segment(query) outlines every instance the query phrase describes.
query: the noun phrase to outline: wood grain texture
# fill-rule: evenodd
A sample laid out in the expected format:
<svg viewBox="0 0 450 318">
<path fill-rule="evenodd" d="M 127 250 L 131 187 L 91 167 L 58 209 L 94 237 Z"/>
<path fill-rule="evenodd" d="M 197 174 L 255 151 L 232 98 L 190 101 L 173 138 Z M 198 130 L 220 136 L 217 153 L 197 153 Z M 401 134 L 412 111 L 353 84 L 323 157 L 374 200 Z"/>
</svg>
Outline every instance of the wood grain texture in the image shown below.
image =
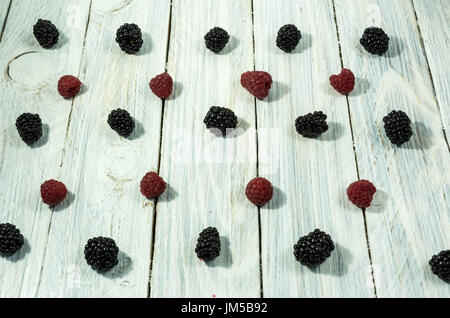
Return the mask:
<svg viewBox="0 0 450 318">
<path fill-rule="evenodd" d="M 59 96 L 56 88 L 59 77 L 67 73 L 77 73 L 80 64 L 84 33 L 89 9 L 89 1 L 58 1 L 51 6 L 43 6 L 39 1 L 13 1 L 0 46 L 0 63 L 2 70 L 0 85 L 0 125 L 1 129 L 0 146 L 0 186 L 2 190 L 1 203 L 1 222 L 9 222 L 14 224 L 20 229 L 26 240 L 24 247 L 16 254 L 7 258 L 0 258 L 0 297 L 35 297 L 40 278 L 41 269 L 47 244 L 49 226 L 53 211 L 43 204 L 40 197 L 40 184 L 47 179 L 59 177 L 59 169 L 65 134 L 72 102 L 66 101 Z M 38 113 L 43 121 L 44 131 L 41 140 L 30 148 L 20 138 L 15 126 L 15 120 L 23 112 Z M 38 18 L 51 19 L 61 32 L 60 42 L 53 48 L 49 50 L 42 49 L 34 38 L 32 28 Z M 66 9 L 74 5 L 78 8 L 78 24 L 68 23 L 72 13 Z"/>
<path fill-rule="evenodd" d="M 409 0 L 393 1 L 384 0 L 368 1 L 335 0 L 336 10 L 344 64 L 354 70 L 359 78 L 359 83 L 365 87 L 365 92 L 349 98 L 360 178 L 371 180 L 378 188 L 378 196 L 373 207 L 367 209 L 367 222 L 377 293 L 378 297 L 450 297 L 450 287 L 431 273 L 428 262 L 432 255 L 449 248 L 449 204 L 450 190 L 448 168 L 450 163 L 448 149 L 443 135 L 440 114 L 434 98 L 426 61 L 421 44 L 413 8 Z M 385 136 L 382 118 L 393 109 L 404 110 L 411 118 L 414 135 L 409 142 L 400 147 L 393 146 Z M 381 26 L 391 38 L 389 51 L 383 57 L 371 56 L 362 49 L 358 42 L 365 28 L 372 25 Z"/>
<path fill-rule="evenodd" d="M 165 66 L 169 19 L 170 2 L 166 0 L 153 1 L 151 6 L 144 0 L 127 1 L 93 1 L 79 79 L 86 84 L 84 91 L 75 99 L 63 158 L 61 178 L 67 185 L 71 195 L 53 216 L 38 297 L 146 297 L 148 292 L 152 232 L 153 204 L 142 196 L 139 189 L 140 180 L 146 172 L 157 169 L 162 101 L 153 95 L 148 86 L 149 80 L 154 76 L 164 71 Z M 97 236 L 113 237 L 120 249 L 118 266 L 106 274 L 98 274 L 87 265 L 84 256 L 84 247 L 88 239 Z M 144 45 L 137 55 L 128 55 L 121 51 L 115 40 L 116 29 L 124 23 L 137 23 L 143 32 Z M 129 138 L 122 138 L 107 125 L 107 118 L 110 111 L 117 108 L 127 109 L 135 120 L 136 128 Z"/>
<path fill-rule="evenodd" d="M 1 1 L 0 4 L 0 40 L 2 35 L 4 28 L 4 27 L 7 17 L 10 7 L 11 1 L 13 0 L 8 0 L 4 1 Z"/>
<path fill-rule="evenodd" d="M 422 38 L 432 77 L 438 104 L 439 104 L 444 128 L 448 134 L 450 127 L 450 113 L 449 109 L 450 101 L 450 78 L 448 74 L 448 66 L 450 63 L 450 2 L 445 0 L 433 0 L 429 1 L 419 0 L 414 0 L 413 3 L 415 9 Z"/>
<path fill-rule="evenodd" d="M 259 156 L 259 174 L 271 181 L 276 188 L 273 200 L 261 210 L 263 282 L 265 297 L 375 297 L 364 229 L 362 211 L 352 208 L 346 197 L 345 190 L 347 185 L 357 179 L 357 174 L 353 150 L 346 98 L 334 91 L 329 85 L 328 76 L 341 72 L 341 66 L 332 3 L 326 0 L 316 1 L 266 1 L 256 0 L 254 4 L 256 70 L 265 70 L 272 75 L 274 82 L 267 100 L 257 102 Z M 336 249 L 325 263 L 313 270 L 301 265 L 293 256 L 293 246 L 301 236 L 306 235 L 318 227 L 331 235 L 336 244 Z M 294 123 L 297 117 L 320 109 L 328 115 L 329 131 L 317 139 L 308 139 L 297 134 Z M 303 32 L 301 42 L 293 53 L 287 55 L 275 45 L 277 30 L 286 23 L 293 23 Z"/>
<path fill-rule="evenodd" d="M 240 86 L 239 79 L 241 73 L 253 67 L 251 8 L 251 2 L 238 0 L 222 1 L 173 1 L 173 9 L 168 68 L 177 84 L 174 98 L 167 101 L 165 106 L 160 175 L 169 183 L 169 196 L 157 204 L 155 251 L 151 281 L 151 297 L 258 297 L 260 293 L 258 222 L 257 209 L 245 198 L 244 191 L 247 182 L 256 175 L 256 153 L 255 118 L 253 100 Z M 229 107 L 237 114 L 239 122 L 236 134 L 227 138 L 217 137 L 207 130 L 202 120 L 212 105 Z M 209 226 L 216 226 L 221 236 L 222 249 L 220 257 L 208 264 L 198 259 L 194 251 L 199 232 Z M 213 26 L 220 26 L 229 32 L 231 39 L 224 51 L 217 55 L 206 49 L 203 37 Z"/>
</svg>

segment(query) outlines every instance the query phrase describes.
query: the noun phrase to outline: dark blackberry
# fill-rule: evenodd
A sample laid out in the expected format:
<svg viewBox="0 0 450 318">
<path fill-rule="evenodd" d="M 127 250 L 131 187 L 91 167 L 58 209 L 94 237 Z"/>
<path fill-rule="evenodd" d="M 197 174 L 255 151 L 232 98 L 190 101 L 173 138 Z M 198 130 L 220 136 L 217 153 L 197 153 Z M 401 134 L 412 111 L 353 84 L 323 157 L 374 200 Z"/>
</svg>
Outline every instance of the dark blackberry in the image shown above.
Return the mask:
<svg viewBox="0 0 450 318">
<path fill-rule="evenodd" d="M 135 125 L 134 120 L 127 111 L 119 108 L 114 110 L 109 114 L 107 122 L 113 130 L 117 132 L 120 136 L 127 137 L 133 132 Z"/>
<path fill-rule="evenodd" d="M 387 136 L 392 143 L 398 146 L 408 141 L 411 137 L 413 133 L 411 127 L 411 121 L 405 112 L 393 110 L 386 116 L 383 119 L 385 131 Z"/>
<path fill-rule="evenodd" d="M 303 116 L 298 117 L 295 122 L 296 131 L 304 137 L 313 138 L 317 137 L 328 130 L 328 126 L 326 122 L 327 115 L 320 111 L 316 111 L 313 113 L 309 113 Z"/>
<path fill-rule="evenodd" d="M 113 239 L 105 237 L 96 237 L 88 240 L 84 252 L 85 258 L 88 264 L 94 269 L 99 271 L 104 272 L 108 271 L 118 264 L 118 257 L 119 249 Z"/>
<path fill-rule="evenodd" d="M 226 30 L 223 29 L 219 27 L 214 27 L 214 28 L 209 31 L 209 32 L 205 34 L 204 38 L 206 46 L 210 50 L 215 53 L 219 53 L 226 45 L 228 42 L 230 37 Z"/>
<path fill-rule="evenodd" d="M 0 224 L 0 254 L 7 256 L 11 255 L 15 253 L 23 246 L 24 242 L 24 238 L 18 229 L 14 225 L 7 223 L 3 223 L 5 224 Z"/>
<path fill-rule="evenodd" d="M 124 52 L 128 54 L 134 54 L 138 52 L 143 45 L 142 34 L 141 29 L 135 24 L 130 24 L 126 23 L 118 28 L 116 35 L 116 41 Z"/>
<path fill-rule="evenodd" d="M 360 40 L 361 45 L 365 48 L 365 50 L 372 54 L 383 55 L 388 49 L 390 40 L 388 36 L 381 28 L 374 27 L 366 28 L 362 37 Z"/>
<path fill-rule="evenodd" d="M 33 27 L 33 33 L 39 44 L 44 48 L 48 49 L 54 46 L 58 41 L 59 36 L 59 32 L 55 26 L 51 21 L 47 20 L 38 19 L 37 23 Z"/>
<path fill-rule="evenodd" d="M 287 53 L 291 52 L 295 49 L 299 42 L 302 37 L 301 33 L 295 25 L 291 24 L 288 24 L 281 27 L 278 32 L 276 40 L 276 45 L 282 50 Z"/>
<path fill-rule="evenodd" d="M 433 256 L 429 262 L 432 272 L 436 275 L 442 279 L 450 282 L 450 250 L 446 250 L 442 251 L 438 254 Z"/>
<path fill-rule="evenodd" d="M 16 120 L 16 127 L 22 140 L 29 145 L 31 145 L 38 141 L 42 135 L 42 123 L 40 118 L 38 114 L 22 113 Z"/>
<path fill-rule="evenodd" d="M 224 137 L 228 131 L 236 128 L 237 124 L 237 117 L 232 110 L 224 107 L 212 106 L 209 110 L 205 118 L 204 117 L 204 122 L 209 130 L 210 128 L 220 130 Z"/>
<path fill-rule="evenodd" d="M 330 236 L 324 232 L 316 228 L 314 231 L 305 236 L 301 237 L 298 241 L 294 246 L 294 254 L 297 261 L 304 265 L 312 267 L 318 265 L 322 263 L 328 258 L 335 247 L 333 242 Z"/>
<path fill-rule="evenodd" d="M 220 255 L 221 246 L 219 232 L 215 227 L 209 227 L 200 232 L 195 251 L 198 257 L 206 262 L 210 261 Z"/>
</svg>

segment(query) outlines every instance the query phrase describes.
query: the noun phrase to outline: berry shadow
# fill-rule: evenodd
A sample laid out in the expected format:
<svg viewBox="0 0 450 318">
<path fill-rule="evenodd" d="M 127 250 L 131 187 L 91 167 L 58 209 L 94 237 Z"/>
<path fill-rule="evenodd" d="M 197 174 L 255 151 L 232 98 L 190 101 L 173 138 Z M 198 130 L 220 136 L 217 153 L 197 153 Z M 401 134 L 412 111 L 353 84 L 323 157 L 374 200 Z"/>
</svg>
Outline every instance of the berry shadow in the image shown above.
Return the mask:
<svg viewBox="0 0 450 318">
<path fill-rule="evenodd" d="M 310 34 L 308 33 L 302 33 L 302 38 L 301 38 L 299 43 L 294 50 L 290 53 L 288 54 L 300 54 L 312 47 L 312 38 Z"/>
<path fill-rule="evenodd" d="M 366 79 L 358 77 L 356 77 L 355 80 L 355 85 L 354 90 L 347 96 L 351 97 L 355 97 L 363 95 L 369 90 L 370 86 L 370 82 Z"/>
<path fill-rule="evenodd" d="M 124 252 L 120 251 L 119 250 L 118 257 L 118 263 L 111 271 L 101 274 L 104 276 L 111 279 L 124 277 L 125 276 L 131 271 L 132 267 L 133 267 L 131 258 Z"/>
<path fill-rule="evenodd" d="M 158 202 L 169 202 L 175 199 L 178 195 L 178 193 L 167 183 L 166 189 L 158 198 Z"/>
<path fill-rule="evenodd" d="M 68 191 L 67 195 L 63 202 L 52 207 L 50 208 L 55 212 L 57 212 L 62 211 L 69 207 L 74 201 L 75 200 L 75 196 L 72 192 Z"/>
<path fill-rule="evenodd" d="M 173 89 L 172 94 L 165 100 L 171 101 L 169 100 L 173 100 L 180 96 L 183 90 L 183 86 L 180 82 L 174 81 L 173 84 Z"/>
<path fill-rule="evenodd" d="M 143 126 L 139 121 L 135 119 L 134 121 L 135 123 L 135 127 L 133 131 L 133 132 L 126 138 L 130 140 L 134 140 L 138 139 L 145 134 L 145 130 Z"/>
<path fill-rule="evenodd" d="M 409 141 L 401 145 L 400 148 L 422 150 L 431 148 L 433 144 L 432 140 L 434 135 L 431 129 L 422 122 L 416 122 L 411 123 L 411 128 L 413 132 L 413 135 Z"/>
<path fill-rule="evenodd" d="M 329 122 L 328 124 L 329 128 L 328 131 L 327 131 L 317 138 L 318 140 L 327 141 L 335 141 L 341 138 L 344 134 L 344 126 L 339 123 L 335 122 Z"/>
<path fill-rule="evenodd" d="M 390 58 L 392 58 L 397 57 L 401 55 L 404 49 L 404 47 L 403 40 L 395 36 L 390 36 L 389 47 L 388 51 L 382 56 L 384 56 Z"/>
<path fill-rule="evenodd" d="M 69 40 L 65 34 L 61 32 L 60 31 L 59 39 L 58 37 L 58 41 L 52 48 L 51 46 L 50 50 L 57 50 L 59 49 L 69 42 Z"/>
<path fill-rule="evenodd" d="M 235 37 L 231 35 L 229 41 L 222 51 L 216 54 L 219 55 L 226 55 L 236 49 L 239 44 L 240 40 Z"/>
<path fill-rule="evenodd" d="M 266 100 L 269 103 L 274 102 L 279 100 L 284 96 L 288 94 L 290 90 L 289 87 L 285 84 L 281 83 L 277 81 L 273 81 L 269 94 Z"/>
<path fill-rule="evenodd" d="M 286 196 L 278 187 L 274 186 L 273 187 L 273 195 L 271 200 L 267 205 L 262 207 L 262 208 L 266 208 L 270 210 L 274 210 L 278 209 L 282 207 L 286 204 Z"/>
<path fill-rule="evenodd" d="M 308 267 L 310 271 L 316 274 L 328 275 L 330 276 L 341 277 L 345 275 L 348 271 L 348 264 L 350 264 L 353 258 L 351 252 L 346 248 L 340 244 L 335 243 L 335 249 L 331 252 L 331 256 L 323 263 L 317 266 L 313 267 Z"/>
<path fill-rule="evenodd" d="M 47 124 L 43 124 L 42 127 L 42 135 L 40 139 L 35 143 L 31 145 L 30 144 L 30 148 L 39 148 L 43 146 L 48 142 L 49 136 L 49 125 Z"/>
<path fill-rule="evenodd" d="M 15 253 L 15 254 L 8 256 L 5 257 L 8 261 L 15 262 L 13 263 L 18 262 L 25 258 L 26 255 L 30 253 L 31 249 L 31 247 L 27 239 L 25 237 L 24 239 L 24 243 L 20 250 Z"/>
<path fill-rule="evenodd" d="M 389 198 L 387 193 L 381 189 L 378 188 L 374 195 L 373 199 L 371 203 L 370 207 L 363 209 L 367 212 L 383 212 L 384 209 Z"/>
<path fill-rule="evenodd" d="M 150 53 L 152 48 L 153 44 L 152 40 L 150 36 L 147 32 L 142 32 L 142 36 L 143 44 L 140 50 L 134 55 L 141 56 L 142 56 Z"/>
<path fill-rule="evenodd" d="M 230 247 L 230 243 L 227 237 L 223 236 L 220 236 L 221 246 L 221 251 L 219 257 L 218 257 L 212 261 L 208 262 L 205 262 L 206 266 L 214 268 L 215 267 L 219 267 L 230 268 L 232 265 L 232 257 Z"/>
</svg>

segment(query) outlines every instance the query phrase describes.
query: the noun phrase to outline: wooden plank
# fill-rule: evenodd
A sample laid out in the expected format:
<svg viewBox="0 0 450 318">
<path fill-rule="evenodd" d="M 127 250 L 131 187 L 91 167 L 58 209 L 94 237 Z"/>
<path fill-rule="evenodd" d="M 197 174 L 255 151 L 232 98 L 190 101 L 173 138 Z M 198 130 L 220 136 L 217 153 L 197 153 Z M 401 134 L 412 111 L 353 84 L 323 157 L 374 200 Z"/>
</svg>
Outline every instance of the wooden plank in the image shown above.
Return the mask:
<svg viewBox="0 0 450 318">
<path fill-rule="evenodd" d="M 2 1 L 0 4 L 0 40 L 1 40 L 4 29 L 4 28 L 8 14 L 10 8 L 11 0 L 8 1 Z"/>
<path fill-rule="evenodd" d="M 328 82 L 329 75 L 341 72 L 341 66 L 332 5 L 330 1 L 280 1 L 254 1 L 255 56 L 256 69 L 269 72 L 275 81 L 269 96 L 265 101 L 257 101 L 259 160 L 259 175 L 270 180 L 277 189 L 271 202 L 261 209 L 263 283 L 265 297 L 373 297 L 374 293 L 362 212 L 351 207 L 346 197 L 345 190 L 348 184 L 357 179 L 355 160 L 352 148 L 352 139 L 347 107 L 346 98 L 333 91 Z M 336 244 L 336 249 L 325 263 L 315 269 L 311 270 L 297 262 L 293 254 L 293 246 L 301 236 L 306 235 L 317 227 L 331 235 Z M 316 110 L 322 110 L 328 115 L 329 131 L 317 140 L 304 138 L 296 133 L 294 122 L 297 117 Z M 275 44 L 278 28 L 287 23 L 295 24 L 304 33 L 298 48 L 291 54 L 283 53 Z"/>
<path fill-rule="evenodd" d="M 153 212 L 153 204 L 142 196 L 139 189 L 140 180 L 146 172 L 157 169 L 159 153 L 160 129 L 162 101 L 153 95 L 148 86 L 150 78 L 164 71 L 166 56 L 170 3 L 166 0 L 151 1 L 136 0 L 131 2 L 115 1 L 92 2 L 90 22 L 87 34 L 80 78 L 87 86 L 87 90 L 75 100 L 65 151 L 61 177 L 66 183 L 73 196 L 72 202 L 67 202 L 53 217 L 40 288 L 37 296 L 78 297 L 146 297 L 148 292 Z M 84 258 L 84 247 L 88 239 L 96 236 L 112 237 L 120 248 L 119 265 L 105 275 L 98 274 L 87 265 Z M 136 23 L 142 28 L 144 44 L 138 55 L 128 55 L 122 52 L 115 40 L 116 29 L 124 23 Z M 107 125 L 108 114 L 115 108 L 127 109 L 136 121 L 136 127 L 130 138 L 122 138 Z"/>
<path fill-rule="evenodd" d="M 443 136 L 439 110 L 433 97 L 432 87 L 415 20 L 414 11 L 410 1 L 366 0 L 361 1 L 335 0 L 336 10 L 344 63 L 359 73 L 366 88 L 364 93 L 349 97 L 358 164 L 361 178 L 369 179 L 376 185 L 382 198 L 378 207 L 367 209 L 368 234 L 370 242 L 377 293 L 378 297 L 450 297 L 450 288 L 432 273 L 427 262 L 433 255 L 448 247 L 449 238 L 449 205 L 450 190 L 448 168 L 450 163 L 447 145 Z M 411 141 L 401 147 L 393 146 L 384 134 L 383 117 L 392 109 L 403 109 L 411 118 L 414 135 Z M 360 47 L 358 40 L 366 27 L 372 25 L 381 26 L 391 38 L 389 51 L 384 57 L 371 56 Z"/>
<path fill-rule="evenodd" d="M 169 183 L 169 196 L 157 203 L 156 237 L 151 284 L 151 297 L 237 297 L 241 296 L 258 297 L 260 293 L 258 222 L 257 209 L 246 200 L 244 193 L 246 183 L 256 175 L 256 140 L 254 128 L 255 120 L 253 100 L 240 86 L 239 81 L 241 73 L 253 67 L 251 11 L 251 1 L 232 0 L 226 1 L 202 1 L 173 1 L 173 12 L 168 69 L 178 83 L 178 91 L 175 98 L 167 101 L 165 108 L 161 160 L 161 176 Z M 225 138 L 217 137 L 207 130 L 202 121 L 208 110 L 213 105 L 228 107 L 234 111 L 239 119 L 237 136 Z M 194 251 L 198 235 L 202 229 L 214 225 L 220 232 L 222 244 L 221 256 L 208 265 L 198 259 Z M 227 30 L 231 36 L 230 42 L 221 54 L 216 55 L 206 49 L 202 36 L 214 26 L 219 26 Z"/>
<path fill-rule="evenodd" d="M 16 254 L 10 257 L 0 259 L 0 297 L 31 297 L 35 295 L 39 282 L 47 241 L 52 212 L 48 207 L 41 203 L 40 192 L 40 185 L 45 179 L 58 178 L 65 133 L 71 108 L 71 101 L 66 101 L 58 95 L 56 87 L 59 77 L 65 74 L 78 74 L 84 37 L 89 8 L 89 1 L 58 1 L 48 5 L 30 0 L 13 2 L 0 46 L 0 63 L 3 75 L 0 80 L 0 125 L 1 129 L 0 146 L 0 186 L 2 190 L 1 203 L 1 222 L 9 222 L 14 224 L 20 229 L 26 240 L 25 246 Z M 44 133 L 40 141 L 31 147 L 27 146 L 20 138 L 15 127 L 15 120 L 23 112 L 39 113 L 44 125 Z M 53 48 L 49 50 L 42 49 L 34 38 L 31 28 L 38 18 L 49 19 L 57 26 L 61 34 L 59 43 Z M 70 23 L 73 13 L 66 9 L 77 7 L 76 23 Z"/>
<path fill-rule="evenodd" d="M 423 39 L 423 43 L 433 80 L 437 101 L 439 105 L 444 129 L 448 132 L 450 128 L 450 114 L 448 105 L 450 105 L 450 78 L 448 75 L 448 67 L 442 67 L 450 65 L 450 22 L 448 17 L 450 16 L 450 2 L 445 0 L 418 1 L 414 0 L 413 3 L 417 17 L 421 35 Z"/>
</svg>

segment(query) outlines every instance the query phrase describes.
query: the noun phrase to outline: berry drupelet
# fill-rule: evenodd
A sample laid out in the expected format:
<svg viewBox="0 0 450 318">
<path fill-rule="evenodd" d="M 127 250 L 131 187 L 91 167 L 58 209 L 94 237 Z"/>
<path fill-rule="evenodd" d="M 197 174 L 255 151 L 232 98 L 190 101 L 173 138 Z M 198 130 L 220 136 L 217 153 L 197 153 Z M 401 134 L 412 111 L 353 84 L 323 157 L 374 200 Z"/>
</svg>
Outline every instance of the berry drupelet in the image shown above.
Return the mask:
<svg viewBox="0 0 450 318">
<path fill-rule="evenodd" d="M 82 84 L 77 77 L 70 75 L 65 75 L 60 78 L 60 79 L 57 86 L 59 94 L 66 99 L 74 97 L 74 96 L 80 92 L 81 86 Z"/>
<path fill-rule="evenodd" d="M 166 72 L 161 74 L 160 74 L 151 79 L 149 86 L 153 93 L 157 96 L 162 99 L 164 99 L 170 96 L 172 92 L 173 86 L 173 80 L 171 76 Z"/>
<path fill-rule="evenodd" d="M 372 54 L 382 55 L 388 51 L 390 38 L 388 36 L 381 28 L 374 27 L 370 27 L 366 28 L 362 37 L 360 40 L 360 44 L 365 48 L 365 50 Z"/>
<path fill-rule="evenodd" d="M 54 46 L 58 41 L 59 36 L 59 32 L 55 26 L 53 25 L 51 21 L 47 20 L 38 19 L 37 23 L 33 27 L 33 33 L 39 44 L 41 47 L 48 49 Z"/>
<path fill-rule="evenodd" d="M 228 108 L 216 106 L 212 106 L 209 110 L 204 120 L 205 126 L 206 124 L 207 129 L 215 129 L 220 130 L 221 134 L 224 136 L 231 130 L 236 128 L 237 124 L 237 117 L 232 110 L 228 109 Z"/>
<path fill-rule="evenodd" d="M 203 261 L 208 262 L 220 255 L 221 247 L 220 238 L 218 230 L 214 227 L 208 227 L 202 231 L 199 235 L 196 246 L 195 251 L 198 257 Z"/>
<path fill-rule="evenodd" d="M 316 228 L 314 231 L 305 236 L 301 237 L 298 241 L 294 246 L 294 254 L 297 261 L 304 265 L 312 267 L 318 265 L 322 263 L 328 258 L 335 247 L 333 242 L 330 236 L 324 232 Z"/>
<path fill-rule="evenodd" d="M 258 99 L 262 100 L 268 96 L 271 86 L 273 82 L 272 78 L 270 74 L 264 71 L 248 71 L 241 74 L 241 78 L 240 81 L 242 86 L 249 92 Z"/>
<path fill-rule="evenodd" d="M 108 115 L 108 119 L 107 121 L 111 128 L 118 133 L 121 137 L 127 137 L 133 132 L 135 125 L 134 119 L 130 115 L 127 111 L 119 108 L 114 110 Z"/>
<path fill-rule="evenodd" d="M 32 145 L 40 139 L 42 135 L 42 122 L 38 114 L 22 113 L 16 120 L 16 127 L 20 136 L 23 141 L 29 145 Z"/>
<path fill-rule="evenodd" d="M 393 110 L 386 116 L 383 119 L 386 135 L 392 143 L 398 146 L 408 141 L 411 137 L 413 133 L 411 127 L 411 121 L 406 113 L 402 111 Z"/>
<path fill-rule="evenodd" d="M 110 270 L 118 264 L 118 257 L 119 249 L 113 239 L 104 237 L 96 237 L 88 240 L 84 252 L 85 258 L 87 262 L 92 268 L 101 272 L 105 272 Z"/>
<path fill-rule="evenodd" d="M 440 254 L 435 255 L 430 259 L 429 264 L 431 267 L 432 272 L 439 277 L 444 280 L 450 282 L 450 250 L 445 250 L 438 253 Z"/>
<path fill-rule="evenodd" d="M 126 23 L 118 28 L 116 35 L 116 41 L 119 45 L 122 51 L 128 54 L 134 54 L 139 51 L 143 44 L 142 34 L 141 29 L 134 23 L 130 24 Z"/>
<path fill-rule="evenodd" d="M 0 254 L 7 256 L 11 255 L 15 253 L 23 246 L 24 242 L 24 238 L 19 229 L 18 229 L 13 225 L 9 223 L 0 224 Z"/>
<path fill-rule="evenodd" d="M 291 52 L 295 49 L 299 42 L 302 37 L 301 33 L 295 25 L 291 24 L 288 24 L 281 27 L 278 32 L 276 40 L 276 45 L 283 51 L 287 53 Z"/>
<path fill-rule="evenodd" d="M 319 136 L 328 130 L 328 126 L 326 122 L 327 115 L 320 111 L 316 111 L 313 113 L 309 113 L 303 116 L 298 117 L 295 122 L 296 131 L 303 136 L 309 138 L 315 138 Z"/>
<path fill-rule="evenodd" d="M 152 199 L 157 197 L 163 193 L 166 189 L 167 186 L 165 182 L 157 173 L 153 172 L 148 172 L 142 179 L 140 183 L 140 189 L 142 194 L 148 199 Z"/>
<path fill-rule="evenodd" d="M 226 30 L 223 29 L 219 27 L 215 27 L 205 34 L 204 38 L 206 47 L 213 52 L 217 54 L 218 53 L 225 47 L 228 42 L 230 37 Z"/>
<path fill-rule="evenodd" d="M 40 189 L 41 193 L 41 197 L 44 203 L 50 206 L 56 205 L 62 202 L 66 197 L 68 192 L 66 186 L 62 182 L 52 179 L 46 181 L 41 185 Z"/>
<path fill-rule="evenodd" d="M 270 181 L 264 178 L 260 177 L 256 177 L 250 181 L 246 187 L 245 194 L 248 199 L 255 205 L 260 207 L 264 205 L 269 202 L 272 198 L 273 194 L 273 187 Z"/>
<path fill-rule="evenodd" d="M 347 189 L 347 195 L 349 200 L 355 205 L 361 208 L 367 208 L 372 204 L 373 197 L 376 192 L 376 188 L 370 181 L 366 180 L 361 180 L 351 183 Z"/>
</svg>

